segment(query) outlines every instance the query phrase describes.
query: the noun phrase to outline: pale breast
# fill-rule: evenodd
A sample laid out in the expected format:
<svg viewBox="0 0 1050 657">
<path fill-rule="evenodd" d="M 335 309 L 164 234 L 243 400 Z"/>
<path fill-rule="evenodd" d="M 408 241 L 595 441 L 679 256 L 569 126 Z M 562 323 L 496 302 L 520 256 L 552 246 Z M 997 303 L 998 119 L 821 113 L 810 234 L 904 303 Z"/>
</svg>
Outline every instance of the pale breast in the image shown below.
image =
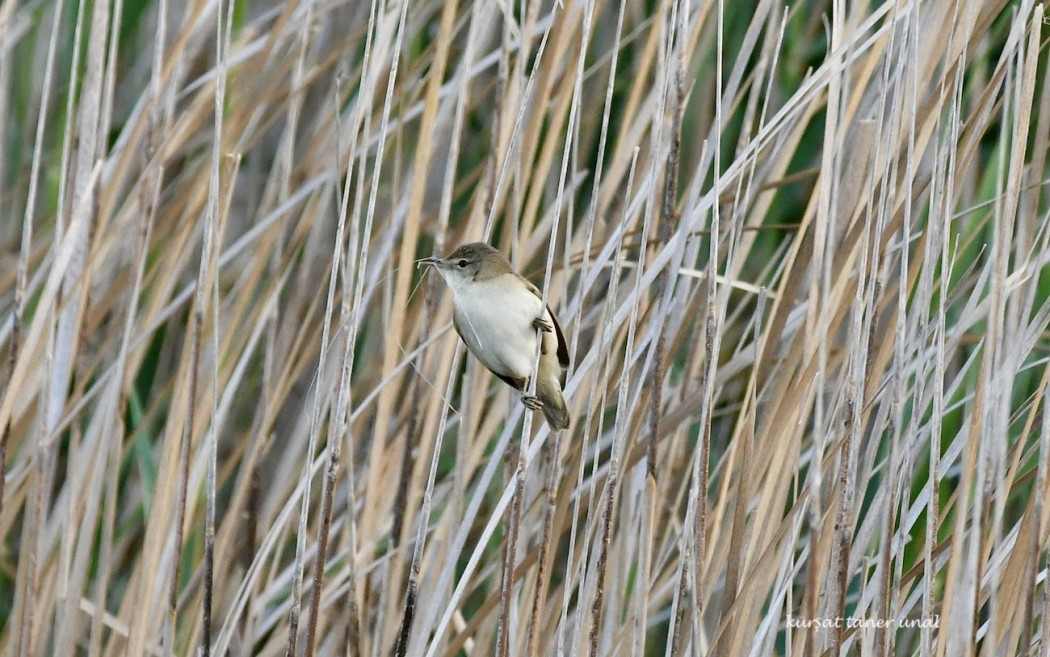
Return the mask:
<svg viewBox="0 0 1050 657">
<path fill-rule="evenodd" d="M 456 290 L 454 299 L 456 323 L 462 338 L 472 353 L 493 372 L 521 380 L 529 377 L 536 348 L 536 331 L 532 322 L 541 315 L 541 301 L 515 279 L 501 277 L 471 284 L 468 291 Z M 543 308 L 543 317 L 549 322 L 549 315 Z"/>
</svg>

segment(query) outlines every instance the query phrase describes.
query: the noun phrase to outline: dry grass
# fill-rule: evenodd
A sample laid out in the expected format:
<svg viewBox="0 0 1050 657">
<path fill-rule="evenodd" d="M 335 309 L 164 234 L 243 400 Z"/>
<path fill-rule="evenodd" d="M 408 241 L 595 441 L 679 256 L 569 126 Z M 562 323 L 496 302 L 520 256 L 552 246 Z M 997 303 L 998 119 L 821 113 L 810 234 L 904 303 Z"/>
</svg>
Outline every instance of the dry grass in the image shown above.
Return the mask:
<svg viewBox="0 0 1050 657">
<path fill-rule="evenodd" d="M 581 2 L 215 2 L 26 0 L 0 3 L 0 343 L 11 358 L 0 365 L 3 482 L 0 499 L 0 652 L 9 655 L 655 655 L 1018 655 L 1050 652 L 1048 553 L 1050 237 L 1046 191 L 1050 98 L 1043 7 L 1026 0 L 771 3 Z M 571 430 L 555 436 L 458 345 L 443 285 L 418 273 L 413 260 L 485 237 L 504 252 L 549 295 L 571 342 Z"/>
</svg>

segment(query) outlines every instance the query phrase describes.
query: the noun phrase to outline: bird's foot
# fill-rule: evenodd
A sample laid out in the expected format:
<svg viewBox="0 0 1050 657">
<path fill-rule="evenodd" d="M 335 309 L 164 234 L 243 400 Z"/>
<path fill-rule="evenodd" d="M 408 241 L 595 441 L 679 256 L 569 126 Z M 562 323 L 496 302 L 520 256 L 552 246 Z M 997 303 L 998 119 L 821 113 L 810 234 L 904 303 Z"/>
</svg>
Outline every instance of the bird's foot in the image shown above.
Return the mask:
<svg viewBox="0 0 1050 657">
<path fill-rule="evenodd" d="M 535 396 L 526 395 L 522 397 L 522 403 L 528 408 L 534 411 L 543 411 L 544 406 L 541 400 Z"/>
<path fill-rule="evenodd" d="M 533 328 L 541 330 L 545 332 L 549 333 L 553 331 L 553 325 L 549 322 L 542 318 L 538 317 L 534 319 L 532 324 Z"/>
</svg>

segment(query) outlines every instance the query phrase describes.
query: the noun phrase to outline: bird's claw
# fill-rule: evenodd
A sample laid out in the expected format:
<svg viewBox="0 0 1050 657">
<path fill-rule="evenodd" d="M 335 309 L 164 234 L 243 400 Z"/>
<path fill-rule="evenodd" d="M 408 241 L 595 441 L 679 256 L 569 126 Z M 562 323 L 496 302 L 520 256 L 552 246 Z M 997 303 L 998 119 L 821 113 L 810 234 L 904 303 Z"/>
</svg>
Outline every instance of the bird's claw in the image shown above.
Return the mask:
<svg viewBox="0 0 1050 657">
<path fill-rule="evenodd" d="M 538 397 L 534 396 L 527 395 L 522 397 L 522 403 L 528 408 L 534 411 L 543 411 L 543 403 Z"/>
<path fill-rule="evenodd" d="M 536 329 L 549 333 L 553 331 L 553 327 L 551 323 L 541 318 L 538 317 L 533 320 L 532 326 Z"/>
</svg>

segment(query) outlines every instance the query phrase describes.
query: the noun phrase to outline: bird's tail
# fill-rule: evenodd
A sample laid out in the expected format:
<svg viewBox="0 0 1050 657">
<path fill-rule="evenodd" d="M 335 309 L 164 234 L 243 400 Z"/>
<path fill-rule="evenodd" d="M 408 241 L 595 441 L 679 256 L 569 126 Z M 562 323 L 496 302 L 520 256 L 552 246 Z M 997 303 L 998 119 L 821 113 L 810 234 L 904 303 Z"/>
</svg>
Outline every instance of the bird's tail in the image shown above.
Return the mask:
<svg viewBox="0 0 1050 657">
<path fill-rule="evenodd" d="M 549 381 L 537 381 L 537 396 L 542 403 L 543 412 L 549 425 L 555 430 L 563 430 L 569 428 L 569 412 L 558 381 L 556 379 Z"/>
</svg>

